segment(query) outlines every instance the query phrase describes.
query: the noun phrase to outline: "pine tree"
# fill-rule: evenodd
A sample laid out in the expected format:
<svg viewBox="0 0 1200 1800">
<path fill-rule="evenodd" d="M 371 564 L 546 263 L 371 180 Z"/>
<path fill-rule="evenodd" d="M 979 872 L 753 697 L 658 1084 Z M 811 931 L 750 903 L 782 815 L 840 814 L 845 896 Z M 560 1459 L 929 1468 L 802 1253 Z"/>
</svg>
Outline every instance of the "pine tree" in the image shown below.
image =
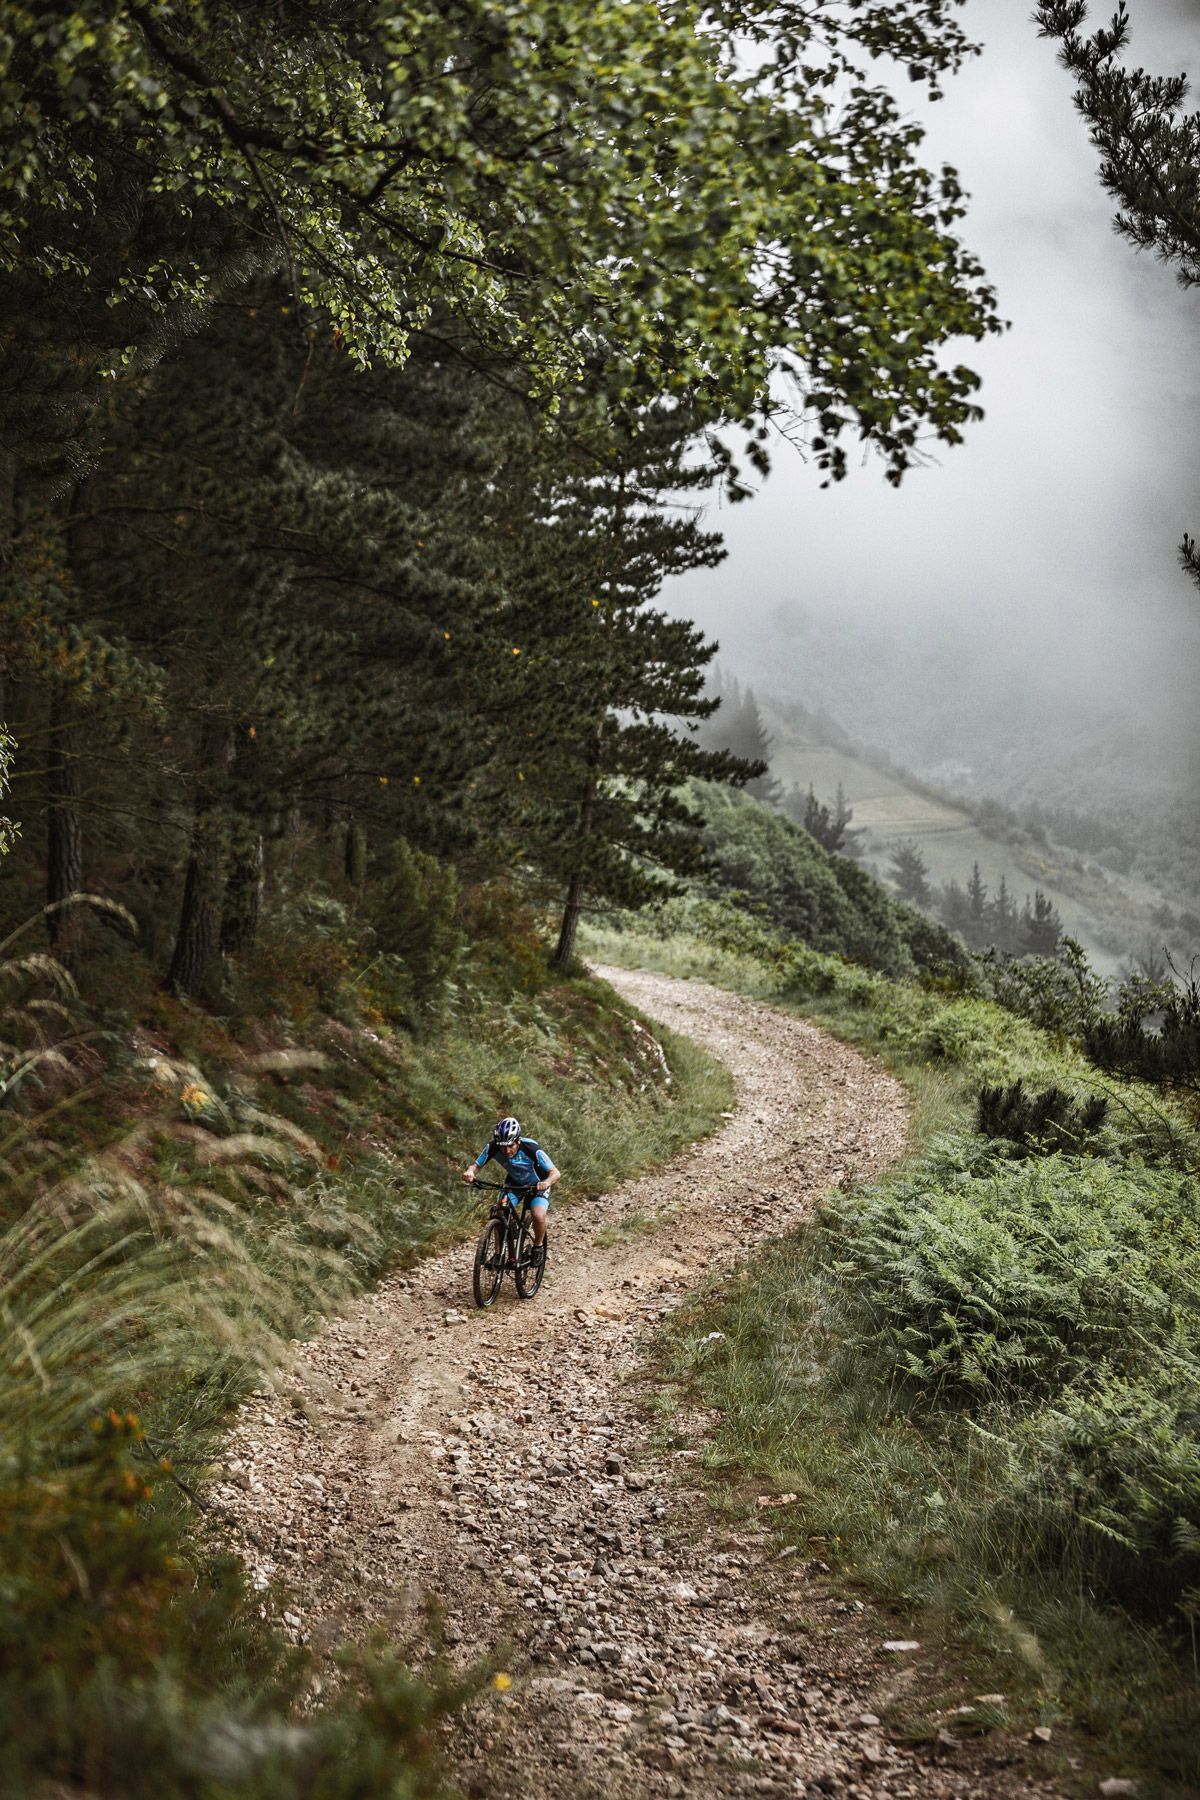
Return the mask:
<svg viewBox="0 0 1200 1800">
<path fill-rule="evenodd" d="M 1107 24 L 1088 35 L 1082 30 L 1088 19 L 1086 0 L 1041 0 L 1034 11 L 1043 35 L 1059 40 L 1061 64 L 1076 78 L 1075 106 L 1090 127 L 1091 141 L 1100 154 L 1099 180 L 1116 202 L 1115 228 L 1138 249 L 1149 249 L 1173 269 L 1184 287 L 1200 285 L 1200 111 L 1184 111 L 1190 90 L 1186 75 L 1156 77 L 1124 60 L 1131 41 L 1131 21 L 1123 0 Z M 1179 549 L 1181 567 L 1200 589 L 1200 556 L 1194 536 L 1185 533 Z"/>
<path fill-rule="evenodd" d="M 710 683 L 709 691 L 716 704 L 716 709 L 701 729 L 700 740 L 707 748 L 723 751 L 744 761 L 763 765 L 763 770 L 746 784 L 746 791 L 756 798 L 773 805 L 781 804 L 784 795 L 780 783 L 770 774 L 769 766 L 773 745 L 764 725 L 753 689 L 747 686 L 744 690 L 735 676 L 727 680 L 717 679 Z"/>
<path fill-rule="evenodd" d="M 910 841 L 900 841 L 893 850 L 890 877 L 898 895 L 911 904 L 921 907 L 929 905 L 932 895 L 928 877 L 928 866 L 915 844 Z"/>
<path fill-rule="evenodd" d="M 1008 953 L 1016 948 L 1016 927 L 1018 917 L 1016 907 L 1008 891 L 1006 879 L 1002 874 L 994 899 L 987 909 L 986 920 L 991 942 L 1001 953 Z"/>
<path fill-rule="evenodd" d="M 952 880 L 943 884 L 938 898 L 937 907 L 940 918 L 949 929 L 958 933 L 969 943 L 973 942 L 975 921 L 971 900 L 967 892 L 959 882 Z"/>
<path fill-rule="evenodd" d="M 981 926 L 986 917 L 988 904 L 988 890 L 982 879 L 978 862 L 973 863 L 971 876 L 966 888 L 970 917 L 975 926 Z"/>
<path fill-rule="evenodd" d="M 1037 890 L 1032 899 L 1026 895 L 1020 922 L 1020 947 L 1023 952 L 1052 958 L 1057 952 L 1063 933 L 1061 918 L 1052 903 L 1041 890 Z"/>
<path fill-rule="evenodd" d="M 191 815 L 179 919 L 167 985 L 200 996 L 214 981 L 216 950 L 242 954 L 253 944 L 261 901 L 266 844 L 281 820 L 339 805 L 379 816 L 385 831 L 407 824 L 395 759 L 435 779 L 457 737 L 439 692 L 459 618 L 476 605 L 476 585 L 453 507 L 445 528 L 424 504 L 462 476 L 452 450 L 463 407 L 448 374 L 431 417 L 418 369 L 358 379 L 332 341 L 301 351 L 285 321 L 278 293 L 267 288 L 223 313 L 216 360 L 211 333 L 171 359 L 116 430 L 102 476 L 94 478 L 93 507 L 104 523 L 109 554 L 88 595 L 94 618 L 133 637 L 139 654 L 159 670 L 172 722 L 167 801 Z M 185 440 L 171 426 L 180 415 L 191 421 Z M 161 794 L 158 776 L 140 778 Z"/>
<path fill-rule="evenodd" d="M 1200 222 L 1195 205 L 1200 164 L 1200 114 L 1183 112 L 1190 88 L 1186 76 L 1154 77 L 1144 70 L 1123 65 L 1121 58 L 1130 46 L 1131 21 L 1122 0 L 1109 24 L 1085 36 L 1081 31 L 1089 12 L 1084 0 L 1041 0 L 1034 12 L 1043 34 L 1061 42 L 1060 60 L 1076 81 L 1075 105 L 1090 127 L 1092 142 L 1101 155 L 1100 180 L 1118 203 L 1115 228 L 1139 249 L 1149 249 L 1175 268 L 1183 285 L 1200 285 Z"/>
<path fill-rule="evenodd" d="M 585 898 L 632 906 L 673 890 L 672 874 L 694 871 L 703 862 L 696 818 L 683 793 L 689 778 L 745 780 L 759 771 L 722 750 L 704 749 L 690 728 L 711 717 L 717 702 L 705 692 L 705 671 L 716 649 L 688 622 L 672 619 L 651 604 L 666 576 L 715 562 L 723 553 L 719 539 L 700 530 L 695 516 L 678 510 L 678 495 L 708 478 L 687 463 L 691 421 L 676 409 L 659 408 L 592 436 L 585 465 L 565 480 L 546 468 L 545 447 L 534 447 L 532 468 L 518 457 L 507 475 L 508 490 L 526 509 L 508 539 L 505 579 L 510 599 L 500 608 L 494 656 L 512 672 L 498 692 L 507 709 L 487 781 L 529 858 L 565 888 L 555 964 L 568 967 Z"/>
<path fill-rule="evenodd" d="M 773 742 L 766 730 L 753 689 L 746 687 L 739 713 L 730 723 L 726 748 L 731 754 L 748 763 L 761 763 L 768 766 L 763 773 L 752 778 L 746 785 L 746 791 L 755 798 L 769 804 L 778 804 L 783 795 L 780 783 L 769 771 Z"/>
<path fill-rule="evenodd" d="M 846 855 L 856 859 L 861 856 L 861 831 L 849 831 L 854 812 L 846 799 L 843 785 L 838 783 L 834 805 L 818 801 L 811 784 L 806 795 L 802 797 L 794 785 L 783 803 L 784 810 L 830 853 Z"/>
</svg>

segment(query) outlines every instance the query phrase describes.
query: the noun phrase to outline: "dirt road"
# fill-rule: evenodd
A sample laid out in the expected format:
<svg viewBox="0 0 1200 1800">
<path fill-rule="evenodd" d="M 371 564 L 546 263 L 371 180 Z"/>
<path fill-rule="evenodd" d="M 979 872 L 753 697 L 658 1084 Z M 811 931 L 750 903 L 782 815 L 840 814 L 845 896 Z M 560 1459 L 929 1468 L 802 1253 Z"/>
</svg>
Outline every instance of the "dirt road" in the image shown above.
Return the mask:
<svg viewBox="0 0 1200 1800">
<path fill-rule="evenodd" d="M 675 1449 L 662 1449 L 635 1380 L 649 1332 L 705 1275 L 800 1220 L 825 1188 L 878 1173 L 902 1152 L 907 1124 L 904 1094 L 892 1077 L 812 1026 L 711 987 L 649 974 L 602 970 L 643 1012 L 711 1047 L 735 1073 L 738 1106 L 718 1135 L 656 1175 L 629 1182 L 597 1202 L 553 1207 L 551 1267 L 539 1298 L 521 1305 L 507 1285 L 492 1312 L 476 1313 L 470 1301 L 471 1246 L 464 1246 L 385 1282 L 307 1349 L 307 1408 L 263 1395 L 244 1408 L 215 1494 L 254 1534 L 246 1556 L 259 1582 L 280 1574 L 299 1602 L 284 1623 L 320 1651 L 381 1624 L 411 1638 L 432 1595 L 442 1610 L 445 1640 L 464 1662 L 502 1646 L 513 1687 L 490 1695 L 456 1731 L 451 1762 L 466 1793 L 523 1796 L 834 1794 L 953 1796 L 1047 1792 L 979 1746 L 911 1749 L 889 1742 L 876 1713 L 922 1652 L 883 1648 L 905 1632 L 822 1580 L 821 1567 L 774 1559 L 768 1529 L 731 1532 L 687 1484 L 705 1420 L 679 1420 Z M 498 1578 L 496 1545 L 509 1569 Z"/>
</svg>

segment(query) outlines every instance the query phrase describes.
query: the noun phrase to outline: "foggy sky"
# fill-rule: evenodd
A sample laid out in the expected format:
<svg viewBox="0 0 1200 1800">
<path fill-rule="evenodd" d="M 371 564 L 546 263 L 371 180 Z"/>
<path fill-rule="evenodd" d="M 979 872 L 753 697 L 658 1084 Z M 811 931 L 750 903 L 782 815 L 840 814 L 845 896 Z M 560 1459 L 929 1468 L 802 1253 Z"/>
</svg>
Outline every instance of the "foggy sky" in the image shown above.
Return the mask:
<svg viewBox="0 0 1200 1800">
<path fill-rule="evenodd" d="M 950 353 L 982 374 L 985 417 L 956 449 L 937 448 L 938 466 L 914 471 L 893 491 L 874 459 L 825 492 L 818 472 L 780 442 L 772 475 L 752 501 L 710 510 L 730 549 L 724 565 L 685 576 L 667 588 L 666 603 L 721 640 L 721 666 L 781 692 L 783 663 L 796 653 L 795 613 L 920 635 L 943 653 L 956 643 L 969 673 L 1028 644 L 1028 682 L 1047 691 L 1046 724 L 1052 732 L 1054 688 L 1123 694 L 1134 709 L 1166 702 L 1181 735 L 1196 733 L 1194 694 L 1200 662 L 1200 597 L 1176 566 L 1176 547 L 1185 529 L 1200 535 L 1200 371 L 1195 354 L 1200 292 L 1180 290 L 1171 270 L 1115 236 L 1111 202 L 1096 180 L 1097 159 L 1051 44 L 1038 38 L 1023 0 L 967 0 L 964 24 L 985 51 L 948 84 L 945 101 L 912 109 L 927 127 L 926 159 L 954 163 L 972 199 L 959 233 L 982 260 L 1011 330 L 982 344 L 958 342 Z M 1135 60 L 1159 73 L 1200 70 L 1200 7 L 1163 0 L 1132 0 Z M 797 667 L 792 691 L 812 698 Z"/>
</svg>

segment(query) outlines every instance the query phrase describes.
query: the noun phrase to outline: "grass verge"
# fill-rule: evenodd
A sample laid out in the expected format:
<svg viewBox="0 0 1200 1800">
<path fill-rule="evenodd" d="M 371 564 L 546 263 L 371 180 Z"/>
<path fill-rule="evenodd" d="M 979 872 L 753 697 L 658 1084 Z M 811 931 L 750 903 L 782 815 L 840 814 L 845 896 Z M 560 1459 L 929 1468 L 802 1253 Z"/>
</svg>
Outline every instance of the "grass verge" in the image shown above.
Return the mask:
<svg viewBox="0 0 1200 1800">
<path fill-rule="evenodd" d="M 590 955 L 714 981 L 800 1011 L 881 1058 L 909 1084 L 916 1100 L 910 1157 L 880 1184 L 826 1199 L 812 1225 L 750 1261 L 736 1282 L 678 1315 L 662 1348 L 668 1374 L 720 1416 L 707 1456 L 713 1491 L 736 1504 L 748 1478 L 799 1498 L 773 1516 L 782 1536 L 908 1613 L 917 1636 L 940 1636 L 967 1655 L 975 1686 L 1005 1693 L 1009 1721 L 1082 1734 L 1107 1770 L 1174 1793 L 1200 1786 L 1200 1706 L 1196 1640 L 1200 1579 L 1200 1221 L 1197 1136 L 1188 1118 L 1155 1093 L 1103 1077 L 1072 1049 L 992 1005 L 889 980 L 732 921 L 726 942 L 683 934 L 590 933 Z M 1020 1082 L 1032 1094 L 1057 1086 L 1075 1102 L 1106 1101 L 1104 1122 L 1083 1142 L 991 1138 L 977 1129 L 981 1086 Z"/>
<path fill-rule="evenodd" d="M 604 985 L 580 979 L 488 1004 L 477 996 L 416 1036 L 381 1015 L 307 1009 L 302 1032 L 279 1020 L 243 1031 L 159 996 L 125 1023 L 102 1078 L 72 1100 L 7 1124 L 0 1178 L 0 1718 L 0 1793 L 29 1796 L 47 1782 L 130 1800 L 399 1800 L 443 1792 L 435 1727 L 465 1696 L 464 1684 L 435 1662 L 417 1679 L 395 1647 L 378 1643 L 353 1660 L 353 1676 L 334 1705 L 297 1711 L 309 1688 L 307 1658 L 273 1628 L 287 1596 L 250 1593 L 236 1557 L 211 1551 L 212 1532 L 194 1533 L 192 1501 L 231 1406 L 255 1383 L 280 1377 L 300 1336 L 383 1269 L 475 1228 L 478 1208 L 456 1177 L 499 1113 L 516 1111 L 564 1169 L 563 1191 L 596 1191 L 669 1157 L 717 1124 L 732 1091 L 728 1073 L 689 1043 L 660 1040 Z"/>
</svg>

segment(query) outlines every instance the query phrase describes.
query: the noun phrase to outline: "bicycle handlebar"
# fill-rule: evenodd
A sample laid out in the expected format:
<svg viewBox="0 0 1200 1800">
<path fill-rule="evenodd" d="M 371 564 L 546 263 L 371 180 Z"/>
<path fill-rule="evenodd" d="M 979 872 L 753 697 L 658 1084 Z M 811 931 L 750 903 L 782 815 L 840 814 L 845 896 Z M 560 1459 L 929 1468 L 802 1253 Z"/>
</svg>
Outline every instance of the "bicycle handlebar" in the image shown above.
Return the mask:
<svg viewBox="0 0 1200 1800">
<path fill-rule="evenodd" d="M 477 1179 L 472 1183 L 466 1184 L 475 1189 L 483 1189 L 503 1193 L 511 1193 L 520 1198 L 535 1195 L 538 1191 L 536 1186 L 525 1188 L 518 1188 L 505 1184 L 499 1184 L 481 1181 Z"/>
</svg>

